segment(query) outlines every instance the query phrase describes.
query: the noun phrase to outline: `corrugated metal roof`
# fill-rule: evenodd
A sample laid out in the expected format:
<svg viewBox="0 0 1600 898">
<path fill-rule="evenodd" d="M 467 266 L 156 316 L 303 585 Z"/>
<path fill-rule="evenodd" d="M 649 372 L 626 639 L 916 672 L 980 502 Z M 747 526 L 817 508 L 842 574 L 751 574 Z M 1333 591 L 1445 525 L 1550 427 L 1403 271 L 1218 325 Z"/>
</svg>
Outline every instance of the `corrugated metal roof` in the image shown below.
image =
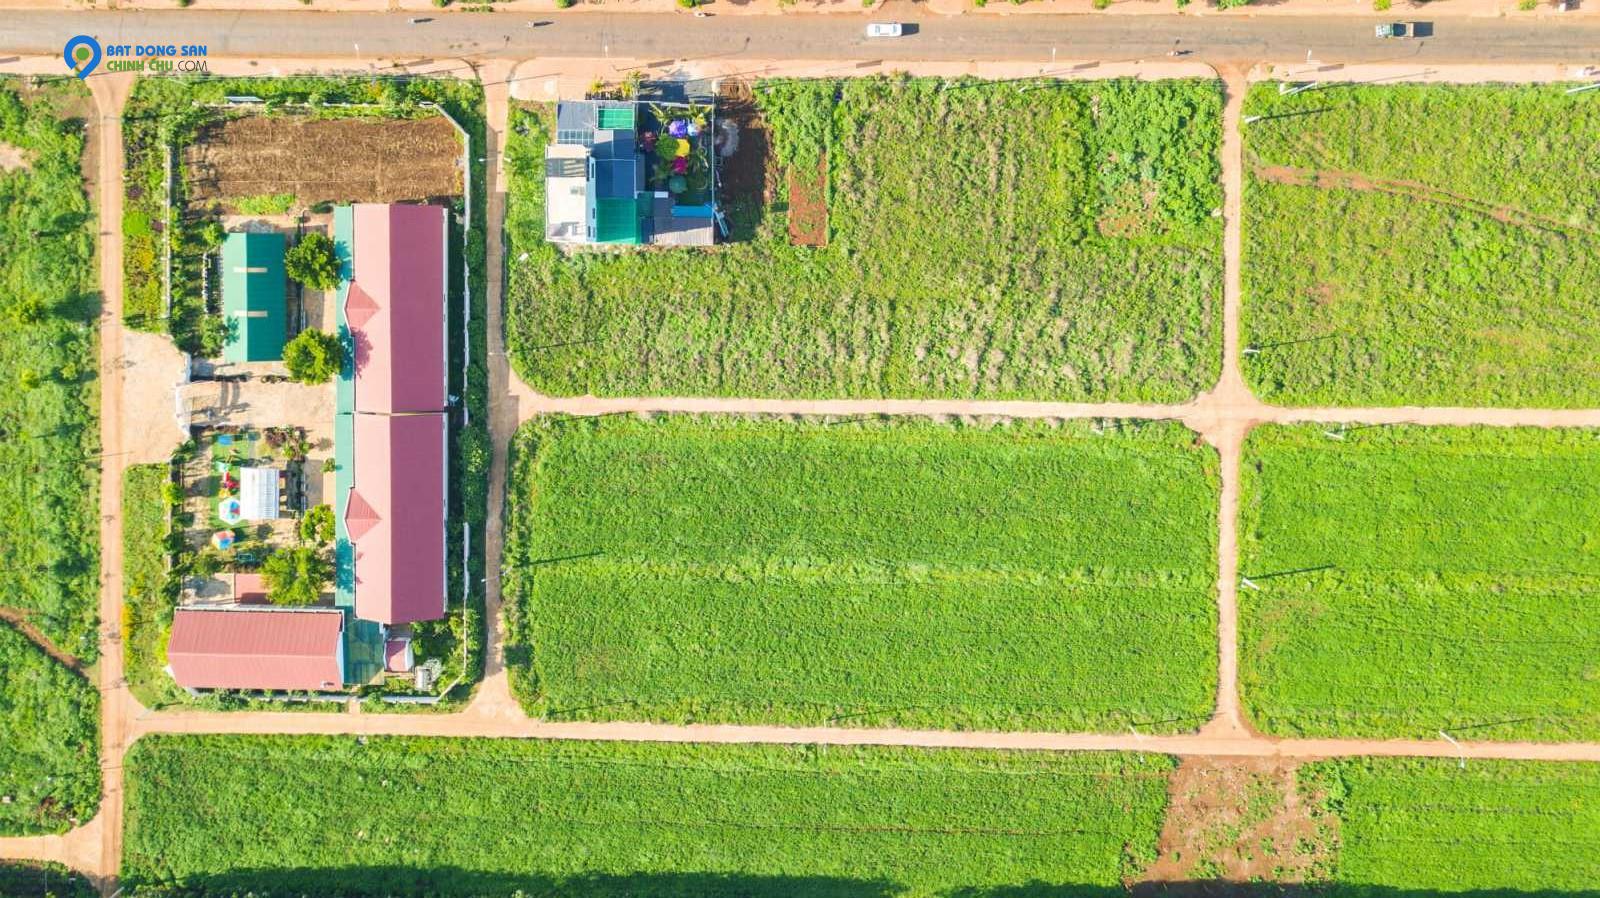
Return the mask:
<svg viewBox="0 0 1600 898">
<path fill-rule="evenodd" d="M 346 505 L 344 524 L 353 546 L 354 595 L 356 616 L 388 625 L 442 618 L 445 610 L 445 498 L 444 475 L 446 421 L 443 413 L 395 416 L 356 414 L 354 424 L 355 484 Z"/>
<path fill-rule="evenodd" d="M 352 267 L 354 272 L 345 299 L 345 316 L 355 348 L 355 410 L 359 412 L 416 412 L 441 410 L 447 406 L 444 345 L 446 265 L 444 251 L 446 209 L 441 206 L 359 204 L 354 207 Z"/>
<path fill-rule="evenodd" d="M 167 655 L 174 679 L 185 688 L 208 689 L 319 690 L 343 687 L 342 648 L 344 613 L 334 609 L 295 609 L 181 608 L 175 611 Z"/>
<path fill-rule="evenodd" d="M 286 287 L 284 267 L 285 237 L 282 233 L 235 232 L 227 235 L 222 246 L 222 311 L 227 330 L 223 351 L 223 361 L 231 363 L 280 360 L 286 337 Z"/>
</svg>

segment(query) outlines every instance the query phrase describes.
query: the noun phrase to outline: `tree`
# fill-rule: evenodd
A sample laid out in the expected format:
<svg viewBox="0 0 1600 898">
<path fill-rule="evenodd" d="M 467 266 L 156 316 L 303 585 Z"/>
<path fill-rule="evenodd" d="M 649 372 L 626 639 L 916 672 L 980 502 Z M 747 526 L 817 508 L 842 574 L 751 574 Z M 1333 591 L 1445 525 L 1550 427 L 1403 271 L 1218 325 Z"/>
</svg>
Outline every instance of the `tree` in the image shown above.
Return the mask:
<svg viewBox="0 0 1600 898">
<path fill-rule="evenodd" d="M 329 504 L 320 504 L 309 509 L 301 520 L 299 526 L 301 541 L 323 546 L 332 542 L 336 534 L 334 514 Z"/>
<path fill-rule="evenodd" d="M 313 329 L 306 329 L 284 345 L 283 358 L 291 379 L 302 383 L 313 384 L 326 383 L 341 370 L 343 358 L 343 348 L 337 336 Z"/>
<path fill-rule="evenodd" d="M 268 586 L 268 600 L 275 605 L 301 606 L 315 604 L 332 579 L 332 565 L 321 552 L 314 548 L 303 547 L 278 550 L 263 561 L 260 571 Z"/>
<path fill-rule="evenodd" d="M 340 280 L 340 268 L 332 240 L 322 233 L 313 232 L 303 236 L 285 255 L 285 271 L 288 276 L 310 288 L 327 291 L 336 288 Z"/>
</svg>

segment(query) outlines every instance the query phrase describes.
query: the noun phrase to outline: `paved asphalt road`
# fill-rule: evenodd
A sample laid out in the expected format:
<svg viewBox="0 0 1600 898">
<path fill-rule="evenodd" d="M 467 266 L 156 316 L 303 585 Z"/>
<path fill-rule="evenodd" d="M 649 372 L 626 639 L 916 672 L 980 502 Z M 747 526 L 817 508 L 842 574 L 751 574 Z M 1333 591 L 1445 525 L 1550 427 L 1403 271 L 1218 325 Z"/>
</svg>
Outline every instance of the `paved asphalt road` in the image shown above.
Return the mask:
<svg viewBox="0 0 1600 898">
<path fill-rule="evenodd" d="M 407 14 L 243 12 L 178 10 L 149 12 L 76 11 L 72 12 L 6 11 L 0 24 L 0 53 L 60 53 L 68 37 L 87 32 L 105 43 L 205 43 L 211 56 L 335 56 L 525 58 L 575 56 L 653 60 L 731 58 L 880 60 L 1051 60 L 1053 49 L 1061 59 L 1124 61 L 1161 58 L 1179 40 L 1195 60 L 1218 63 L 1296 60 L 1312 50 L 1322 63 L 1415 61 L 1419 63 L 1522 62 L 1600 64 L 1600 20 L 1439 19 L 1434 37 L 1416 42 L 1375 39 L 1372 24 L 1390 17 L 1014 16 L 940 17 L 920 14 L 907 3 L 901 10 L 876 16 L 914 23 L 914 33 L 898 39 L 867 40 L 862 33 L 867 16 L 710 16 L 698 19 L 686 14 L 449 14 L 413 26 Z M 526 27 L 539 18 L 550 24 Z"/>
</svg>

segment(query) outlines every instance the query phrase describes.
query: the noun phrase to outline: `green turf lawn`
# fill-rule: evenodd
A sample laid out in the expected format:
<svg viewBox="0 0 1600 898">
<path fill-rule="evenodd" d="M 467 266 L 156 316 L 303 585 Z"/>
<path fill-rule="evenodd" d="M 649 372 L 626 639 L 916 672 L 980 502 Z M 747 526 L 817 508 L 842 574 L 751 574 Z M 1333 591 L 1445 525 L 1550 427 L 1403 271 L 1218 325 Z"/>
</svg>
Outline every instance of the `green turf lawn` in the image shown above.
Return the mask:
<svg viewBox="0 0 1600 898">
<path fill-rule="evenodd" d="M 1370 896 L 1503 895 L 1589 896 L 1600 882 L 1600 764 L 1470 761 L 1462 768 L 1455 759 L 1356 758 L 1308 765 L 1299 771 L 1303 791 L 1337 816 L 1339 849 L 1329 894 Z"/>
<path fill-rule="evenodd" d="M 1051 83 L 1052 88 L 1020 91 L 1015 83 L 956 82 L 874 77 L 832 82 L 787 82 L 758 89 L 779 158 L 774 199 L 726 197 L 736 239 L 716 249 L 562 254 L 543 240 L 543 151 L 554 115 L 550 105 L 514 109 L 508 138 L 510 271 L 506 332 L 512 362 L 528 383 L 548 394 L 937 397 L 1183 401 L 1211 385 L 1219 374 L 1220 240 L 1218 161 L 1220 94 L 1215 81 Z M 812 172 L 824 157 L 828 171 L 829 245 L 822 249 L 790 245 L 787 230 L 787 166 Z"/>
<path fill-rule="evenodd" d="M 1121 894 L 1121 882 L 1154 856 L 1172 760 L 1154 755 L 1023 753 L 811 746 L 720 746 L 503 740 L 322 737 L 154 737 L 138 741 L 128 756 L 128 807 L 122 885 L 175 882 L 201 893 L 482 896 L 507 894 L 707 898 L 904 898 L 1022 894 L 1027 885 L 1077 885 L 1096 895 Z"/>
<path fill-rule="evenodd" d="M 1593 141 L 1577 136 L 1600 133 L 1600 108 L 1584 95 L 1565 96 L 1558 86 L 1338 86 L 1280 98 L 1274 84 L 1258 84 L 1247 99 L 1247 114 L 1287 116 L 1246 126 L 1244 342 L 1264 349 L 1244 359 L 1246 378 L 1260 397 L 1286 404 L 1600 407 L 1600 315 L 1595 315 L 1595 297 L 1600 295 L 1600 168 L 1594 164 Z M 1322 182 L 1281 183 L 1285 168 Z M 1371 189 L 1358 189 L 1340 176 L 1354 174 Z"/>
<path fill-rule="evenodd" d="M 829 424 L 715 417 L 541 419 L 524 426 L 514 446 L 507 567 L 513 681 L 530 712 L 558 719 L 638 719 L 1061 730 L 1191 730 L 1208 718 L 1216 681 L 1214 589 L 1217 483 L 1215 452 L 1178 425 L 1150 424 L 1094 435 L 1086 423 L 956 426 L 923 422 L 844 421 Z"/>
<path fill-rule="evenodd" d="M 1240 590 L 1242 628 L 1241 689 L 1254 723 L 1273 734 L 1432 737 L 1442 728 L 1463 739 L 1595 740 L 1600 737 L 1600 551 L 1600 432 L 1397 427 L 1351 430 L 1342 443 L 1326 437 L 1320 426 L 1259 428 L 1247 440 L 1240 527 L 1241 571 L 1262 588 Z M 1333 569 L 1272 576 L 1327 565 Z"/>
<path fill-rule="evenodd" d="M 98 722 L 99 698 L 96 688 L 84 677 L 55 661 L 10 625 L 0 621 L 0 672 L 4 672 L 0 690 L 0 794 L 12 799 L 0 805 L 0 836 L 63 832 L 93 816 L 99 804 Z"/>
<path fill-rule="evenodd" d="M 25 612 L 32 623 L 63 650 L 91 662 L 96 654 L 98 544 L 95 516 L 98 470 L 97 390 L 94 324 L 99 305 L 91 259 L 93 220 L 80 169 L 84 140 L 81 116 L 88 108 L 87 92 L 76 78 L 53 79 L 29 88 L 16 78 L 0 76 L 0 142 L 22 151 L 24 167 L 0 170 L 0 560 L 0 605 Z"/>
</svg>

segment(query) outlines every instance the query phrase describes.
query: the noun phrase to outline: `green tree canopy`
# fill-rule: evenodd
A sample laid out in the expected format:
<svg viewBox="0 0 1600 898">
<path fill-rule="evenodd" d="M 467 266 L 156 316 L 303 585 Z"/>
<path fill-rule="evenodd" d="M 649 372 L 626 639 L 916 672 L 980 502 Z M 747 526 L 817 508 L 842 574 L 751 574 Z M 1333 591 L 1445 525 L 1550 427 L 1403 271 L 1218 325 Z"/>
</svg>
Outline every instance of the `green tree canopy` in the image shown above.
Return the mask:
<svg viewBox="0 0 1600 898">
<path fill-rule="evenodd" d="M 336 288 L 340 280 L 339 275 L 340 268 L 332 240 L 324 234 L 314 232 L 304 235 L 285 255 L 285 271 L 288 276 L 309 287 L 320 290 L 330 290 Z"/>
<path fill-rule="evenodd" d="M 314 604 L 331 581 L 333 572 L 331 563 L 318 549 L 303 547 L 280 550 L 267 557 L 261 567 L 261 572 L 268 585 L 268 599 L 272 604 L 297 606 Z"/>
<path fill-rule="evenodd" d="M 337 336 L 313 329 L 306 329 L 284 345 L 283 359 L 293 380 L 310 384 L 326 383 L 341 369 L 343 349 Z"/>
</svg>

